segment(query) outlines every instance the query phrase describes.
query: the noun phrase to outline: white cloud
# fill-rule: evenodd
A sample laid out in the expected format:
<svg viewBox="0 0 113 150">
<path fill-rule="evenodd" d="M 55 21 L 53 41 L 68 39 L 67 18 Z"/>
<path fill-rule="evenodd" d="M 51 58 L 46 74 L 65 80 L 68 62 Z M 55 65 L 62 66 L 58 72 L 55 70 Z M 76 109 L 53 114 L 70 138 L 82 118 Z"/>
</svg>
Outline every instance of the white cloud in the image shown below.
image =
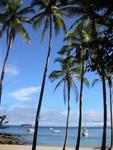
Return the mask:
<svg viewBox="0 0 113 150">
<path fill-rule="evenodd" d="M 6 67 L 6 74 L 11 76 L 11 77 L 19 75 L 20 72 L 19 71 L 16 66 L 10 65 Z"/>
<path fill-rule="evenodd" d="M 18 100 L 27 100 L 31 99 L 31 95 L 36 93 L 39 92 L 40 92 L 40 87 L 32 87 L 34 86 L 31 87 L 23 88 L 13 92 L 9 94 L 10 96 Z"/>
<path fill-rule="evenodd" d="M 0 111 L 0 115 L 6 115 L 9 121 L 9 124 L 16 124 L 16 125 L 24 123 L 28 123 L 33 124 L 35 119 L 35 110 L 33 106 L 21 105 L 19 106 L 12 106 L 14 107 L 10 106 L 12 107 L 5 106 L 1 107 Z"/>
<path fill-rule="evenodd" d="M 27 102 L 27 103 L 23 105 L 13 106 L 12 108 L 8 106 L 5 106 L 1 107 L 0 112 L 1 116 L 2 114 L 7 116 L 9 121 L 9 124 L 18 124 L 29 123 L 34 125 L 34 123 L 36 112 L 36 108 L 35 104 L 34 106 Z M 40 125 L 43 126 L 65 126 L 66 124 L 66 119 L 67 111 L 65 111 L 59 108 L 59 109 L 53 108 L 55 109 L 51 108 L 47 109 L 47 107 L 44 111 L 43 109 L 40 116 Z M 102 118 L 103 118 L 102 112 L 100 112 L 92 110 L 93 111 L 87 111 L 83 113 L 83 120 L 82 125 L 85 126 L 102 126 L 103 124 Z M 70 126 L 74 126 L 74 127 L 78 125 L 78 112 L 71 112 L 70 115 Z M 110 125 L 110 119 L 108 116 L 108 125 Z"/>
</svg>

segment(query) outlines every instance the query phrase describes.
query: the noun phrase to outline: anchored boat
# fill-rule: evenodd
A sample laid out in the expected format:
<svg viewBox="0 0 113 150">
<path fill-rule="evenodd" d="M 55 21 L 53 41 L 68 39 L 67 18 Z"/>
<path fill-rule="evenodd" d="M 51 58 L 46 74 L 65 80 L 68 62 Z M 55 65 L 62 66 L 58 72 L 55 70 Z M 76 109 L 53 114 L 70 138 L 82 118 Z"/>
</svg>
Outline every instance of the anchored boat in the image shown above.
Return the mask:
<svg viewBox="0 0 113 150">
<path fill-rule="evenodd" d="M 82 136 L 84 137 L 88 137 L 88 131 L 85 127 L 82 132 Z"/>
</svg>

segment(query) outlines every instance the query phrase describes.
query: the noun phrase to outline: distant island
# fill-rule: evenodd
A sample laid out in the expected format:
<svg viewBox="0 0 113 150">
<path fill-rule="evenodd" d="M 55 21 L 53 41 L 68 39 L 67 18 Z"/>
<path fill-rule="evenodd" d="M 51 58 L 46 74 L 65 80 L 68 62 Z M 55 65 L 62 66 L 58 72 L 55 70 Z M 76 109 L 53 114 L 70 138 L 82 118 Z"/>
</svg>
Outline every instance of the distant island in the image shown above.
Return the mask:
<svg viewBox="0 0 113 150">
<path fill-rule="evenodd" d="M 32 125 L 30 124 L 21 124 L 22 127 L 32 127 Z"/>
</svg>

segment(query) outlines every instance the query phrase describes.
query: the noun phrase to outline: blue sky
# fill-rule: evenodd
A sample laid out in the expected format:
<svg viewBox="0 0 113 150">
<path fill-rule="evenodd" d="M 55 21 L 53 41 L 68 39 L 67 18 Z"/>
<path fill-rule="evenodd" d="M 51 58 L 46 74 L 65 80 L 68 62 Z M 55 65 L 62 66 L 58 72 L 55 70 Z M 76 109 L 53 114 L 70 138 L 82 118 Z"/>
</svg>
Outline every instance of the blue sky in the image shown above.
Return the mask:
<svg viewBox="0 0 113 150">
<path fill-rule="evenodd" d="M 29 123 L 33 124 L 35 119 L 36 107 L 38 103 L 38 100 L 40 89 L 42 78 L 42 74 L 44 70 L 44 66 L 47 52 L 48 48 L 48 33 L 43 43 L 40 42 L 41 33 L 41 29 L 34 31 L 31 27 L 27 26 L 26 27 L 31 38 L 31 43 L 29 44 L 22 42 L 20 35 L 17 36 L 13 45 L 11 49 L 7 64 L 7 69 L 5 79 L 3 85 L 2 105 L 0 107 L 0 114 L 8 115 L 7 116 L 9 120 L 10 124 L 14 124 Z M 54 94 L 53 90 L 57 82 L 51 83 L 49 79 L 47 79 L 46 84 L 42 107 L 40 125 L 47 126 L 45 125 L 53 126 L 51 125 L 58 126 L 64 126 L 65 124 L 67 110 L 67 106 L 65 106 L 63 100 L 62 87 L 58 89 Z M 102 96 L 101 81 L 93 88 L 88 89 L 84 86 L 83 103 L 83 125 L 102 125 L 102 116 L 103 110 L 102 112 L 103 105 L 102 100 Z M 63 35 L 61 31 L 59 35 L 56 39 L 53 32 L 53 36 L 52 51 L 51 58 L 48 73 L 48 75 L 55 69 L 59 67 L 59 65 L 54 63 L 54 59 L 58 56 L 57 51 L 62 47 L 63 41 Z M 77 125 L 78 119 L 78 105 L 73 94 L 71 94 L 71 110 L 70 125 L 73 126 Z M 0 66 L 2 66 L 3 61 L 3 57 L 5 53 L 6 49 L 5 36 L 0 40 Z M 86 76 L 91 84 L 94 79 L 98 77 L 93 73 L 87 73 Z M 78 80 L 76 83 L 79 89 L 79 86 Z M 109 104 L 109 96 L 108 98 L 108 106 Z M 69 21 L 65 21 L 68 23 L 69 25 Z M 109 114 L 109 109 L 108 112 Z M 108 119 L 109 121 L 109 116 Z"/>
</svg>

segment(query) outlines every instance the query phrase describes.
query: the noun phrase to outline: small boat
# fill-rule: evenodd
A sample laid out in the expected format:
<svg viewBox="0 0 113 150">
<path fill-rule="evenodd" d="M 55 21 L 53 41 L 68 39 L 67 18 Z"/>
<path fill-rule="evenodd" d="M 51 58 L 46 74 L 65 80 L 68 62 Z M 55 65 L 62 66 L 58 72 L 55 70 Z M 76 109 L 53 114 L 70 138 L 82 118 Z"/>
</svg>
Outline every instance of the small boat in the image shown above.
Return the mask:
<svg viewBox="0 0 113 150">
<path fill-rule="evenodd" d="M 55 133 L 59 133 L 60 131 L 56 129 L 55 131 L 55 129 L 51 130 Z"/>
<path fill-rule="evenodd" d="M 29 128 L 26 130 L 30 133 L 34 133 L 34 128 L 32 127 L 30 128 Z"/>
<path fill-rule="evenodd" d="M 88 137 L 88 131 L 85 127 L 82 132 L 82 136 L 84 137 Z"/>
<path fill-rule="evenodd" d="M 53 128 L 48 128 L 51 130 L 53 130 Z"/>
</svg>

